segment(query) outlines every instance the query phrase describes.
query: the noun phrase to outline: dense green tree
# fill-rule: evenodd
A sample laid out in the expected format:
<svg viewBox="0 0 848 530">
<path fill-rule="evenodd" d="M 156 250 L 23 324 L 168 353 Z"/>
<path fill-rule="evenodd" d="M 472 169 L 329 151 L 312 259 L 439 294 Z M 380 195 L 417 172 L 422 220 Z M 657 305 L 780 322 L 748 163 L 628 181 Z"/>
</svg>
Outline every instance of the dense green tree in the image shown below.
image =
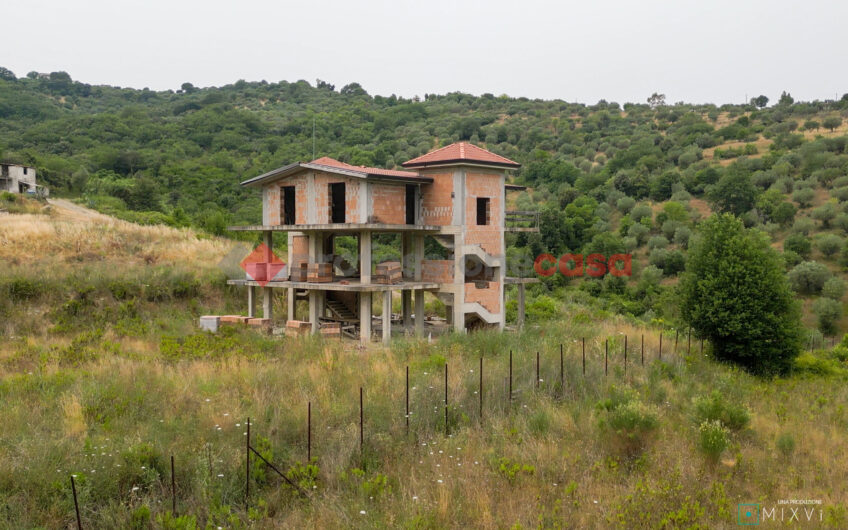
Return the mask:
<svg viewBox="0 0 848 530">
<path fill-rule="evenodd" d="M 738 216 L 748 211 L 754 207 L 757 196 L 757 190 L 748 175 L 740 171 L 732 171 L 725 173 L 711 191 L 709 197 L 720 211 L 731 213 Z"/>
<path fill-rule="evenodd" d="M 816 246 L 823 255 L 829 258 L 836 254 L 840 250 L 843 245 L 843 238 L 840 237 L 834 234 L 824 234 L 819 237 L 816 242 Z"/>
<path fill-rule="evenodd" d="M 738 219 L 725 214 L 712 216 L 700 225 L 698 236 L 692 243 L 686 271 L 681 280 L 680 289 L 683 316 L 697 335 L 710 341 L 714 355 L 719 359 L 737 363 L 753 372 L 761 374 L 787 373 L 800 349 L 800 329 L 799 309 L 786 282 L 781 258 L 770 246 L 767 237 L 760 232 L 747 230 Z"/>
<path fill-rule="evenodd" d="M 817 318 L 819 329 L 825 334 L 830 335 L 835 332 L 835 323 L 842 315 L 842 304 L 832 298 L 822 297 L 817 299 L 813 302 L 812 309 Z"/>
<path fill-rule="evenodd" d="M 795 266 L 788 274 L 789 283 L 794 291 L 803 294 L 816 294 L 820 293 L 826 281 L 831 277 L 831 273 L 825 265 L 814 261 L 805 261 Z"/>
<path fill-rule="evenodd" d="M 792 251 L 805 258 L 808 257 L 812 249 L 812 245 L 809 239 L 802 234 L 795 233 L 788 236 L 785 238 L 783 246 L 785 251 Z"/>
<path fill-rule="evenodd" d="M 769 98 L 764 95 L 760 95 L 751 99 L 751 103 L 756 106 L 760 108 L 763 108 L 767 106 L 769 99 Z"/>
<path fill-rule="evenodd" d="M 825 118 L 822 122 L 822 126 L 828 129 L 832 132 L 842 124 L 842 118 L 835 116 Z"/>
</svg>

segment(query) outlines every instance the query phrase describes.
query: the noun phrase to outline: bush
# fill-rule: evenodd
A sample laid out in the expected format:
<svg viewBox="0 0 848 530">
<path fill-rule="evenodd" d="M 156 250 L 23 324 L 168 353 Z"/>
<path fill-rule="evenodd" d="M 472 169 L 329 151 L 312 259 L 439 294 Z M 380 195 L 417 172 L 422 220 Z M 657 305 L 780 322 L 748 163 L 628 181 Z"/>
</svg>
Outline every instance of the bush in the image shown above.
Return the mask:
<svg viewBox="0 0 848 530">
<path fill-rule="evenodd" d="M 796 209 L 794 205 L 788 202 L 782 202 L 775 207 L 770 216 L 771 220 L 783 226 L 786 226 L 793 221 L 796 213 Z"/>
<path fill-rule="evenodd" d="M 816 246 L 826 257 L 831 257 L 839 251 L 843 243 L 843 239 L 835 234 L 824 234 L 817 239 Z"/>
<path fill-rule="evenodd" d="M 840 302 L 831 298 L 822 297 L 815 300 L 812 307 L 813 313 L 817 316 L 819 329 L 826 334 L 832 334 L 835 330 L 835 323 L 842 315 L 842 306 Z"/>
<path fill-rule="evenodd" d="M 794 451 L 796 443 L 794 438 L 791 433 L 785 432 L 779 435 L 775 443 L 777 449 L 784 458 L 789 458 Z"/>
<path fill-rule="evenodd" d="M 829 202 L 814 209 L 811 213 L 811 217 L 822 222 L 823 228 L 829 228 L 831 221 L 837 216 L 837 210 L 835 205 Z"/>
<path fill-rule="evenodd" d="M 636 203 L 635 199 L 628 197 L 622 197 L 616 202 L 616 206 L 618 210 L 625 214 L 626 214 L 632 210 Z"/>
<path fill-rule="evenodd" d="M 811 250 L 811 244 L 808 238 L 800 234 L 792 234 L 787 237 L 784 242 L 784 251 L 791 251 L 805 258 L 809 257 Z"/>
<path fill-rule="evenodd" d="M 823 286 L 822 291 L 822 295 L 828 298 L 839 301 L 843 298 L 846 290 L 846 282 L 838 277 L 834 276 L 827 280 Z"/>
<path fill-rule="evenodd" d="M 831 273 L 826 266 L 814 261 L 805 261 L 794 267 L 788 274 L 788 280 L 791 287 L 795 292 L 803 294 L 816 294 L 820 293 L 826 281 L 831 277 Z"/>
<path fill-rule="evenodd" d="M 815 196 L 814 190 L 807 188 L 803 188 L 795 191 L 792 195 L 792 199 L 799 204 L 799 208 L 808 208 L 811 204 Z"/>
<path fill-rule="evenodd" d="M 792 233 L 808 235 L 815 227 L 814 221 L 805 217 L 803 217 L 796 220 L 793 225 L 792 229 Z"/>
<path fill-rule="evenodd" d="M 710 462 L 717 462 L 721 455 L 727 448 L 730 442 L 729 437 L 729 430 L 718 420 L 708 420 L 700 424 L 699 429 L 699 437 L 698 448 L 707 458 Z"/>
<path fill-rule="evenodd" d="M 705 422 L 719 421 L 724 426 L 732 430 L 737 431 L 741 430 L 747 426 L 750 420 L 750 414 L 746 406 L 730 403 L 727 401 L 721 392 L 715 390 L 708 396 L 700 396 L 693 399 L 694 416 L 696 423 L 701 424 Z"/>
<path fill-rule="evenodd" d="M 599 427 L 614 448 L 626 456 L 637 456 L 647 444 L 651 435 L 658 426 L 659 422 L 657 409 L 641 402 L 634 396 L 625 395 L 618 398 L 613 398 L 599 403 L 599 408 L 603 411 L 599 420 Z"/>
<path fill-rule="evenodd" d="M 668 246 L 669 242 L 665 237 L 661 236 L 652 236 L 648 241 L 648 248 L 652 250 L 657 249 L 663 249 Z"/>
</svg>

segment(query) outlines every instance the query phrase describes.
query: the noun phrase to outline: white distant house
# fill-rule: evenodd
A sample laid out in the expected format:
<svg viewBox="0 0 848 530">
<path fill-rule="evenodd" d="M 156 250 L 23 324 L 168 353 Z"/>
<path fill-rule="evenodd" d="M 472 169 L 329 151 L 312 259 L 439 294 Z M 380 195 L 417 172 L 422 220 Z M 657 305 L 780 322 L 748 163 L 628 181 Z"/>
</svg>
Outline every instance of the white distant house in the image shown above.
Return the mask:
<svg viewBox="0 0 848 530">
<path fill-rule="evenodd" d="M 47 196 L 49 191 L 45 188 L 36 184 L 36 171 L 35 167 L 12 164 L 0 163 L 0 191 L 5 191 L 13 193 L 28 194 Z"/>
</svg>

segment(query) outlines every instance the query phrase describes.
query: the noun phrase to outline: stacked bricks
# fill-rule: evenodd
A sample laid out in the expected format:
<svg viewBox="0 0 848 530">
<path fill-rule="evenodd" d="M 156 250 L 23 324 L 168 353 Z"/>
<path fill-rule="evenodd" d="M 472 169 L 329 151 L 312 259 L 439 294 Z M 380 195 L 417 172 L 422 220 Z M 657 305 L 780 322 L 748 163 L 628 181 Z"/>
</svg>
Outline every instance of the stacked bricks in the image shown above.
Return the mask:
<svg viewBox="0 0 848 530">
<path fill-rule="evenodd" d="M 381 284 L 394 284 L 402 282 L 402 271 L 400 262 L 394 261 L 379 263 L 375 268 L 374 283 Z"/>
<path fill-rule="evenodd" d="M 312 264 L 308 264 L 307 269 L 307 282 L 312 283 L 328 283 L 333 281 L 333 272 L 331 263 L 314 263 Z"/>
<path fill-rule="evenodd" d="M 300 262 L 291 268 L 290 279 L 293 282 L 306 282 L 307 278 L 308 264 L 305 262 Z"/>
<path fill-rule="evenodd" d="M 307 321 L 288 320 L 286 324 L 285 332 L 286 336 L 291 337 L 296 337 L 306 335 L 310 333 L 311 329 L 311 323 Z"/>
<path fill-rule="evenodd" d="M 320 332 L 322 336 L 336 337 L 341 338 L 341 327 L 340 323 L 336 322 L 328 322 L 321 325 Z"/>
</svg>

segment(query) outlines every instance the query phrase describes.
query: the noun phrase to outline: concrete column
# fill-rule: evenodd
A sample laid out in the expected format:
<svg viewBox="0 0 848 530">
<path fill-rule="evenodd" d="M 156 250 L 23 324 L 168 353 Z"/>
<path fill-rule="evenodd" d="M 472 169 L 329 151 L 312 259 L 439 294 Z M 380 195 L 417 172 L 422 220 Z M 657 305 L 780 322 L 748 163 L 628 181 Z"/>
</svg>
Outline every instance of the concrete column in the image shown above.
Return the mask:
<svg viewBox="0 0 848 530">
<path fill-rule="evenodd" d="M 454 299 L 454 303 L 452 309 L 453 314 L 452 323 L 454 330 L 459 333 L 465 333 L 465 322 L 464 313 L 462 309 L 464 302 L 462 298 L 465 295 L 462 293 L 456 293 L 453 295 Z"/>
<path fill-rule="evenodd" d="M 371 250 L 371 231 L 364 231 L 360 233 L 360 280 L 362 284 L 371 284 L 371 263 L 372 259 Z"/>
<path fill-rule="evenodd" d="M 424 291 L 419 289 L 415 291 L 415 307 L 414 311 L 415 317 L 415 333 L 419 336 L 423 335 L 424 325 Z"/>
<path fill-rule="evenodd" d="M 391 322 L 392 300 L 392 292 L 389 290 L 385 290 L 383 294 L 382 326 L 382 340 L 384 345 L 388 345 L 390 343 L 391 335 Z"/>
<path fill-rule="evenodd" d="M 363 345 L 370 343 L 371 333 L 371 292 L 362 292 L 359 294 L 360 300 L 360 339 Z"/>
<path fill-rule="evenodd" d="M 248 317 L 252 318 L 255 317 L 255 311 L 256 307 L 255 294 L 256 296 L 255 286 L 248 286 L 247 292 L 248 296 Z"/>
<path fill-rule="evenodd" d="M 423 273 L 423 267 L 422 263 L 424 259 L 424 235 L 421 233 L 415 233 L 413 236 L 413 254 L 414 252 L 413 264 L 415 269 L 414 276 L 414 281 L 422 281 Z"/>
<path fill-rule="evenodd" d="M 263 301 L 263 318 L 270 319 L 272 318 L 272 288 L 268 287 L 262 287 Z"/>
<path fill-rule="evenodd" d="M 517 323 L 520 328 L 524 326 L 525 316 L 525 285 L 522 283 L 517 284 L 518 290 L 517 306 L 518 314 L 518 321 Z"/>
<path fill-rule="evenodd" d="M 296 299 L 295 301 L 296 294 L 294 288 L 287 288 L 287 316 L 288 320 L 296 320 Z"/>
<path fill-rule="evenodd" d="M 401 290 L 402 300 L 402 307 L 403 325 L 405 330 L 411 328 L 412 324 L 412 290 Z"/>
<path fill-rule="evenodd" d="M 311 324 L 311 333 L 314 334 L 318 333 L 319 326 L 320 302 L 319 292 L 316 290 L 309 290 L 309 320 Z"/>
</svg>

